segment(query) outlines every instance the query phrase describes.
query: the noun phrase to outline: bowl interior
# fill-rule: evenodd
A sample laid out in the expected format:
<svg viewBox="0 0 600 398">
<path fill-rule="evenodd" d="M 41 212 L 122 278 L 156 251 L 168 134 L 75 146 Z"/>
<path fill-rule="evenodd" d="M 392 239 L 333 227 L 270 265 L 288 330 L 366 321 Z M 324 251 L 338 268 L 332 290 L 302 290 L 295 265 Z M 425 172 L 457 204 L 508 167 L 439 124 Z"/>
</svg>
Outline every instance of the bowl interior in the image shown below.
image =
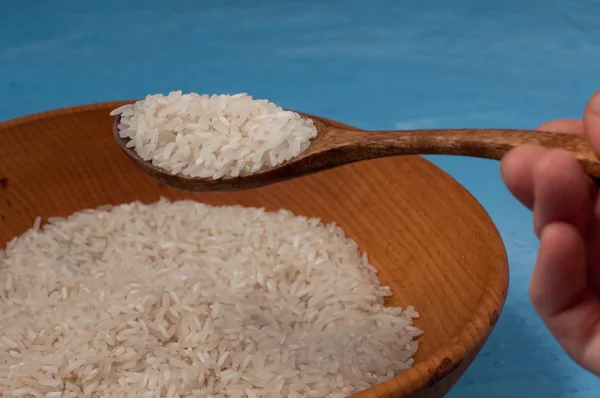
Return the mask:
<svg viewBox="0 0 600 398">
<path fill-rule="evenodd" d="M 414 305 L 421 315 L 416 325 L 425 331 L 416 358 L 416 373 L 405 372 L 406 385 L 424 386 L 435 382 L 440 366 L 446 364 L 450 371 L 466 356 L 476 353 L 494 325 L 505 298 L 507 283 L 507 266 L 504 248 L 496 229 L 483 209 L 460 185 L 443 172 L 420 157 L 398 157 L 359 163 L 253 191 L 220 195 L 201 195 L 178 191 L 162 185 L 142 174 L 121 152 L 112 137 L 109 111 L 119 104 L 114 103 L 61 110 L 7 122 L 0 126 L 0 246 L 31 227 L 36 217 L 65 216 L 82 209 L 141 200 L 149 204 L 162 196 L 174 199 L 190 198 L 210 204 L 235 204 L 262 207 L 272 210 L 286 208 L 300 215 L 319 217 L 328 222 L 335 222 L 368 253 L 372 263 L 378 268 L 381 281 L 392 288 L 394 295 L 389 300 L 389 305 L 400 306 Z M 429 373 L 430 381 L 423 379 Z"/>
</svg>

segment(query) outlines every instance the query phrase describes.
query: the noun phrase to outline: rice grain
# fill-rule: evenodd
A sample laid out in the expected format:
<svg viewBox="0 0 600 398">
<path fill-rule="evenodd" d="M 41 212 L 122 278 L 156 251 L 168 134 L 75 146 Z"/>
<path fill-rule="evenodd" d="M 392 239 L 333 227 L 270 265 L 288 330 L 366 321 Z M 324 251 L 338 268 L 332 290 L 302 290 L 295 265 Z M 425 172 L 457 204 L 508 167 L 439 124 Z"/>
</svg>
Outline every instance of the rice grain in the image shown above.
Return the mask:
<svg viewBox="0 0 600 398">
<path fill-rule="evenodd" d="M 149 95 L 143 100 L 117 108 L 111 112 L 111 116 L 120 115 L 119 135 L 129 140 L 126 147 L 133 148 L 142 159 L 174 174 L 181 174 L 193 177 L 219 179 L 225 177 L 236 177 L 279 165 L 305 151 L 318 133 L 311 119 L 303 118 L 297 113 L 284 110 L 268 100 L 257 100 L 244 93 L 232 95 L 201 95 L 193 92 L 184 94 L 180 91 L 173 91 L 166 96 L 159 94 Z"/>
<path fill-rule="evenodd" d="M 376 270 L 338 226 L 296 216 L 287 211 L 274 212 L 237 206 L 213 207 L 190 201 L 171 202 L 163 200 L 154 204 L 131 203 L 109 208 L 82 211 L 64 219 L 56 218 L 44 226 L 38 225 L 11 241 L 0 255 L 0 314 L 12 314 L 0 319 L 0 397 L 67 397 L 90 396 L 117 397 L 342 397 L 388 379 L 411 366 L 421 332 L 412 322 L 418 315 L 414 308 L 385 308 L 383 299 L 392 293 L 376 279 Z"/>
</svg>

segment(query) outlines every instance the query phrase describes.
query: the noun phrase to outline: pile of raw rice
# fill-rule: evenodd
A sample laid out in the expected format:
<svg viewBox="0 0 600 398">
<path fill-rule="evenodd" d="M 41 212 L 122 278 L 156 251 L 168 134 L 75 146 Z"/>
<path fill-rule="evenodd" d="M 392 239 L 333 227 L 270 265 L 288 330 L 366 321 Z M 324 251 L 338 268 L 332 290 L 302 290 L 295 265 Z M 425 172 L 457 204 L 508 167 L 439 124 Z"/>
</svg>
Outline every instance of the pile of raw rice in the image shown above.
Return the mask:
<svg viewBox="0 0 600 398">
<path fill-rule="evenodd" d="M 225 176 L 234 177 L 251 173 L 278 165 L 298 155 L 309 147 L 312 139 L 317 136 L 317 130 L 311 119 L 302 118 L 298 113 L 287 111 L 266 100 L 256 100 L 244 93 L 232 95 L 200 95 L 196 93 L 183 94 L 179 91 L 175 91 L 166 96 L 161 94 L 149 95 L 143 100 L 117 108 L 111 112 L 112 116 L 120 115 L 119 133 L 121 137 L 129 139 L 127 146 L 133 148 L 141 158 L 174 174 L 181 174 L 193 177 L 218 179 Z"/>
<path fill-rule="evenodd" d="M 411 366 L 420 331 L 412 325 L 416 310 L 383 307 L 383 300 L 391 291 L 379 283 L 375 269 L 338 227 L 282 211 L 273 214 L 260 209 L 237 207 L 212 207 L 191 201 L 171 202 L 163 200 L 151 205 L 135 203 L 77 213 L 65 219 L 53 219 L 42 228 L 37 220 L 35 227 L 12 241 L 0 255 L 0 397 L 232 397 L 243 398 L 268 397 L 342 397 L 385 380 Z"/>
</svg>

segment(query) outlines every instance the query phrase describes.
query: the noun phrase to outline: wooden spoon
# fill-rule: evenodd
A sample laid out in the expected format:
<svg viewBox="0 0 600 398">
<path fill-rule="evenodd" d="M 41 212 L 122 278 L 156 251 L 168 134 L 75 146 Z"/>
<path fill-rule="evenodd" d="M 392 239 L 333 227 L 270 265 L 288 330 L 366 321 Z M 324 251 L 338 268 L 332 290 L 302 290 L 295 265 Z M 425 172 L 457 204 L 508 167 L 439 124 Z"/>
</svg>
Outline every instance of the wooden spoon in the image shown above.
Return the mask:
<svg viewBox="0 0 600 398">
<path fill-rule="evenodd" d="M 503 129 L 454 129 L 391 131 L 368 131 L 347 129 L 337 122 L 311 115 L 300 113 L 302 117 L 313 119 L 318 132 L 310 147 L 298 156 L 276 167 L 262 170 L 245 176 L 235 177 L 225 177 L 220 179 L 196 178 L 179 174 L 174 175 L 140 158 L 133 148 L 126 148 L 128 139 L 120 138 L 118 127 L 120 116 L 115 117 L 113 128 L 114 137 L 123 151 L 142 171 L 164 184 L 183 190 L 197 192 L 227 192 L 247 190 L 281 182 L 354 162 L 389 156 L 425 154 L 455 155 L 500 160 L 509 150 L 524 144 L 534 144 L 551 148 L 560 148 L 571 152 L 580 163 L 585 172 L 597 181 L 600 177 L 600 161 L 586 139 L 573 135 L 535 131 Z"/>
</svg>

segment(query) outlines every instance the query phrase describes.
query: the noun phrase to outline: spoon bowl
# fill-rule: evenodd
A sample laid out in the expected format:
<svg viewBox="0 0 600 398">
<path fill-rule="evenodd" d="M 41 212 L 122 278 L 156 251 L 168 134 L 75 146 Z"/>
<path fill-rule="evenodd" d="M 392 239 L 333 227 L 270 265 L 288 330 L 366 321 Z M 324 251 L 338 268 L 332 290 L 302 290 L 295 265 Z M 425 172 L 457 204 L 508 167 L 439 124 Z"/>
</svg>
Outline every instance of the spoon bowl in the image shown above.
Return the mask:
<svg viewBox="0 0 600 398">
<path fill-rule="evenodd" d="M 312 119 L 318 132 L 317 136 L 313 139 L 310 148 L 298 156 L 276 167 L 263 169 L 248 175 L 233 177 L 226 176 L 219 179 L 191 177 L 181 174 L 173 174 L 141 158 L 134 149 L 126 146 L 129 139 L 120 137 L 118 127 L 121 116 L 117 115 L 114 120 L 113 127 L 114 137 L 120 147 L 139 169 L 163 184 L 179 189 L 192 192 L 218 193 L 233 192 L 254 189 L 288 180 L 338 166 L 349 162 L 342 163 L 327 167 L 324 161 L 321 167 L 317 167 L 315 154 L 327 151 L 329 141 L 323 139 L 329 136 L 329 130 L 337 125 L 343 126 L 337 122 L 307 114 L 299 113 L 303 117 Z M 348 130 L 352 132 L 361 130 Z"/>
<path fill-rule="evenodd" d="M 297 156 L 277 166 L 263 169 L 253 173 L 237 177 L 224 177 L 219 179 L 192 177 L 181 174 L 173 174 L 141 158 L 134 149 L 126 146 L 129 140 L 120 136 L 119 129 L 120 115 L 115 117 L 113 125 L 114 138 L 123 151 L 140 170 L 162 183 L 175 188 L 193 192 L 218 193 L 240 191 L 258 188 L 322 171 L 358 161 L 398 155 L 433 154 L 475 157 L 499 160 L 510 150 L 523 144 L 533 144 L 546 147 L 568 150 L 578 160 L 586 173 L 596 181 L 600 178 L 600 161 L 586 139 L 573 135 L 537 131 L 506 129 L 452 129 L 385 131 L 368 131 L 350 128 L 338 122 L 316 116 L 298 112 L 304 118 L 311 118 L 317 130 L 317 136 L 313 139 L 309 148 Z"/>
</svg>

